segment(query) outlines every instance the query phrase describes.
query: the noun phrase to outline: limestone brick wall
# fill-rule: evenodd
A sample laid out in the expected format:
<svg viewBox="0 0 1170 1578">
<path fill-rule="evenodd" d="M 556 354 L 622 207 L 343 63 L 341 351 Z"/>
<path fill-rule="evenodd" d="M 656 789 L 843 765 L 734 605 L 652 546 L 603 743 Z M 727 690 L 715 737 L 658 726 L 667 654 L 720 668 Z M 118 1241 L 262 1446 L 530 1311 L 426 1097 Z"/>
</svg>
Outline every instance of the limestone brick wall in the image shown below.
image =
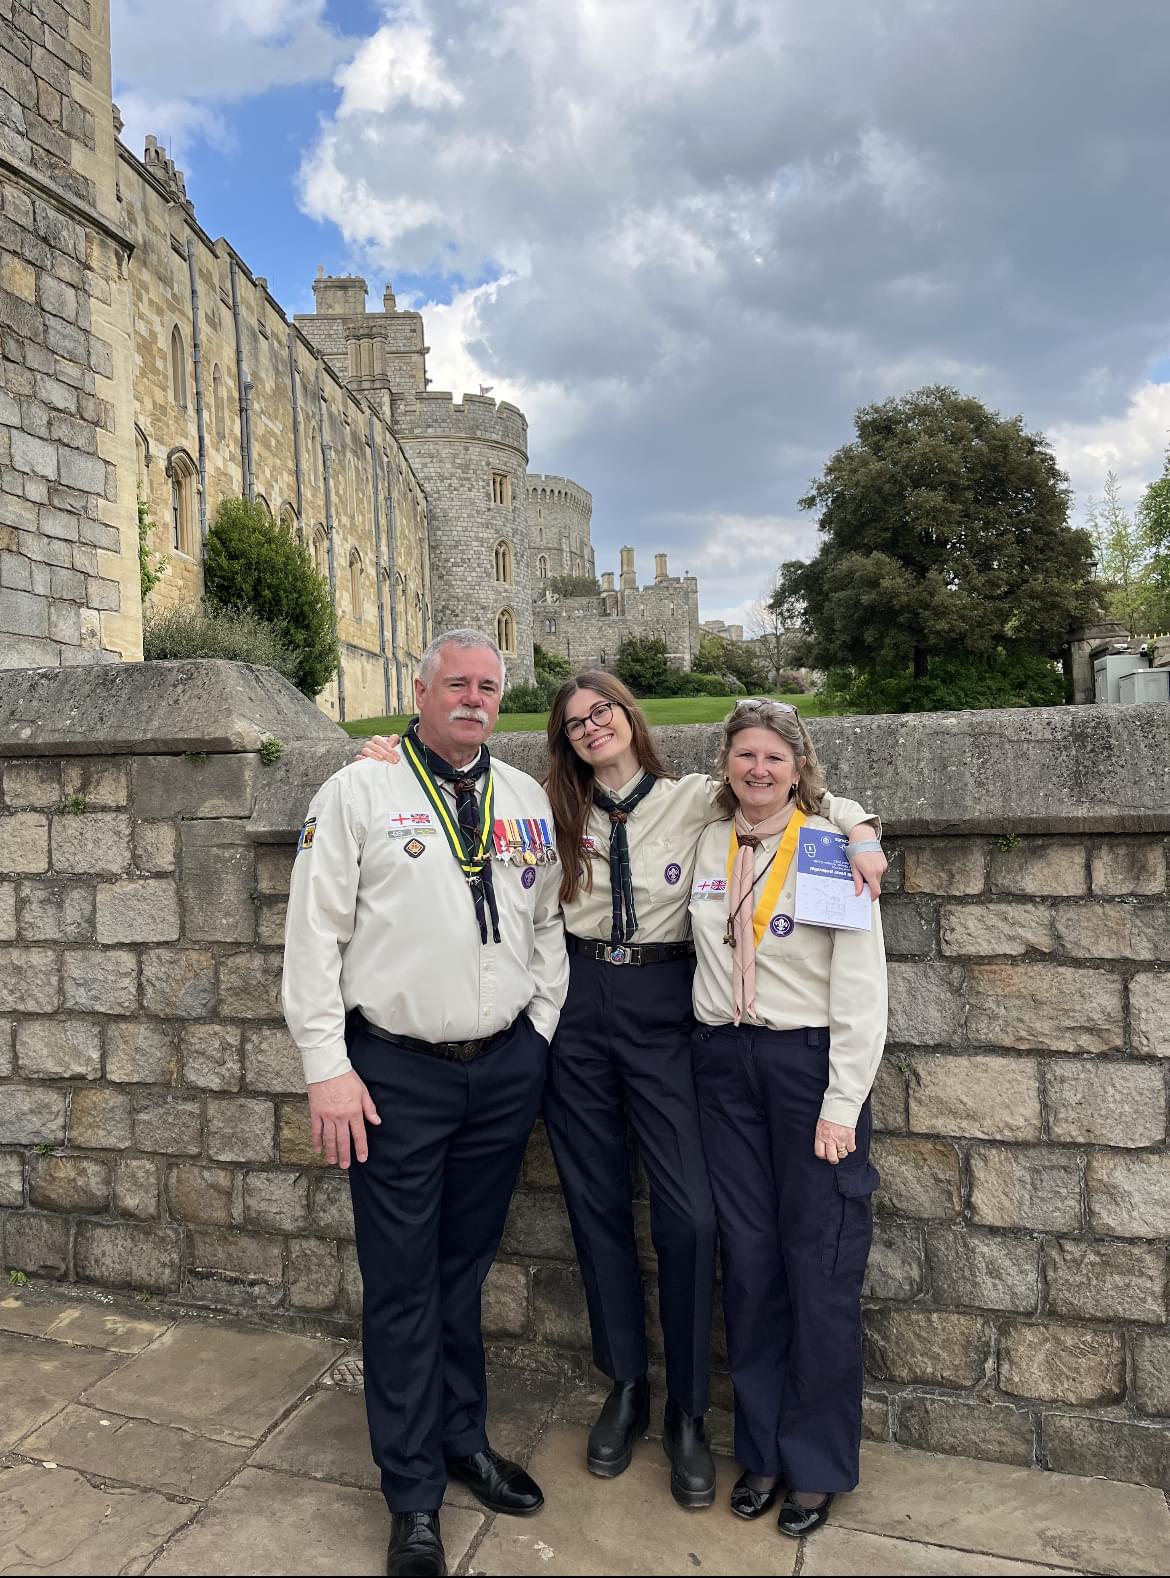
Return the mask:
<svg viewBox="0 0 1170 1578">
<path fill-rule="evenodd" d="M 535 596 L 541 595 L 543 581 L 564 575 L 595 575 L 595 557 L 590 536 L 592 495 L 576 482 L 560 476 L 528 473 L 528 508 L 532 558 L 532 584 Z"/>
<path fill-rule="evenodd" d="M 102 1 L 12 0 L 0 16 L 0 464 L 0 666 L 85 664 L 141 655 L 141 633 L 133 495 L 118 486 L 133 444 L 124 393 L 129 381 L 129 315 L 123 274 L 130 249 L 114 211 L 108 8 Z"/>
<path fill-rule="evenodd" d="M 832 784 L 884 812 L 892 870 L 883 906 L 891 976 L 891 1036 L 873 1097 L 881 1184 L 866 1292 L 866 1432 L 917 1447 L 1170 1487 L 1170 1152 L 1166 1144 L 1170 1053 L 1170 721 L 1162 707 L 818 720 L 811 727 Z M 300 1067 L 277 1010 L 283 916 L 296 827 L 315 788 L 353 749 L 286 686 L 225 664 L 95 669 L 83 695 L 60 673 L 53 692 L 0 677 L 0 1013 L 0 1259 L 34 1277 L 139 1289 L 209 1307 L 354 1325 L 361 1299 L 345 1180 L 310 1153 Z M 502 1357 L 588 1374 L 585 1304 L 554 1166 L 538 1125 L 485 1298 L 484 1325 Z M 715 729 L 656 730 L 665 757 L 680 771 L 712 762 Z M 662 1365 L 644 1182 L 632 1159 L 655 1358 Z M 539 737 L 499 737 L 496 750 L 524 770 L 542 769 Z M 715 1400 L 730 1403 L 721 1326 L 716 1324 Z M 281 760 L 264 767 L 256 748 L 265 729 L 286 740 Z"/>
<path fill-rule="evenodd" d="M 535 641 L 579 667 L 594 663 L 613 666 L 622 642 L 628 638 L 661 638 L 673 665 L 689 671 L 699 651 L 698 586 L 692 576 L 623 591 L 604 592 L 598 597 L 565 598 L 548 591 L 533 602 L 533 632 Z"/>
</svg>

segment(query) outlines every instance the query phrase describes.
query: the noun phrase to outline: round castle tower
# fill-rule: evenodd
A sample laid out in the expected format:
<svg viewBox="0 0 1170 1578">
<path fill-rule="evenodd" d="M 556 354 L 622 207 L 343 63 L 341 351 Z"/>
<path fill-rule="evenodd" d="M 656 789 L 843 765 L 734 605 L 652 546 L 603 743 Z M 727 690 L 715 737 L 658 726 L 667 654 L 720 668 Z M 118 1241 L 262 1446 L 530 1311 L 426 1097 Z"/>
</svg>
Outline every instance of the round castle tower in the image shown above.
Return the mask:
<svg viewBox="0 0 1170 1578">
<path fill-rule="evenodd" d="M 590 535 L 592 495 L 578 484 L 562 476 L 528 474 L 528 513 L 532 560 L 532 583 L 534 595 L 539 598 L 552 578 L 569 575 L 595 576 L 595 560 Z"/>
<path fill-rule="evenodd" d="M 393 393 L 392 427 L 427 494 L 434 632 L 470 626 L 493 634 L 505 655 L 508 685 L 534 680 L 532 614 L 532 562 L 529 532 L 526 417 L 515 406 L 468 394 L 457 404 L 449 392 Z"/>
</svg>

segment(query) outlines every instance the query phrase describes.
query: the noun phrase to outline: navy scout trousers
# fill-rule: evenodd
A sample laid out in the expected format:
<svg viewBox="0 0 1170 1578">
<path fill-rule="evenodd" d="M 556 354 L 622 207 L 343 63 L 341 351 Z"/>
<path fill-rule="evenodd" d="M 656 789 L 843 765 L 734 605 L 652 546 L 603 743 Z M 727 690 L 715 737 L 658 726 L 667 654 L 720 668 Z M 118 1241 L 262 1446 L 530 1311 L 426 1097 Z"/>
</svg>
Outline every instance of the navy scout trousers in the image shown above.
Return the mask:
<svg viewBox="0 0 1170 1578">
<path fill-rule="evenodd" d="M 715 1244 L 714 1210 L 703 1152 L 691 1059 L 691 962 L 684 958 L 641 967 L 612 965 L 571 953 L 568 995 L 550 1056 L 543 1113 L 565 1197 L 588 1304 L 595 1365 L 614 1380 L 632 1380 L 648 1371 L 643 1285 L 638 1258 L 626 1137 L 628 1121 L 635 1133 L 649 1184 L 651 1237 L 658 1261 L 660 1310 L 669 1398 L 685 1412 L 699 1415 L 707 1409 Z"/>
<path fill-rule="evenodd" d="M 748 1472 L 780 1476 L 791 1490 L 835 1492 L 853 1490 L 858 1480 L 863 1375 L 860 1296 L 871 1239 L 871 1196 L 880 1178 L 869 1160 L 872 1120 L 867 1100 L 856 1125 L 857 1150 L 836 1166 L 815 1158 L 815 1128 L 829 1076 L 829 1032 L 826 1027 L 777 1033 L 749 1025 L 697 1028 L 693 1036 L 694 1066 L 705 1148 L 718 1217 L 729 1366 L 735 1393 L 735 1457 Z"/>
<path fill-rule="evenodd" d="M 369 1158 L 350 1167 L 357 1253 L 362 1276 L 365 1397 L 373 1457 L 381 1472 L 382 1491 L 392 1512 L 439 1508 L 446 1485 L 445 1458 L 472 1454 L 485 1447 L 486 1383 L 480 1307 L 481 1288 L 495 1257 L 527 1142 L 539 1108 L 546 1073 L 547 1045 L 522 1013 L 501 1041 L 471 1063 L 444 1061 L 374 1036 L 351 1024 L 348 1055 L 377 1107 L 382 1124 L 367 1126 Z"/>
</svg>

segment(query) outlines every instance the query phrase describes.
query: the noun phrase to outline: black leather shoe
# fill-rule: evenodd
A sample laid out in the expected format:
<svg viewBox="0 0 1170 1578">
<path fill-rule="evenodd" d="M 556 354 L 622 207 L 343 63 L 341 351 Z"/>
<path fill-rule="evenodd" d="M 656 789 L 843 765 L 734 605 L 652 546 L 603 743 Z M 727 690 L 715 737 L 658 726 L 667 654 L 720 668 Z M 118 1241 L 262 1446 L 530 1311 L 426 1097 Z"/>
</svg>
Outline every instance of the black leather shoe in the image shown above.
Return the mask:
<svg viewBox="0 0 1170 1578">
<path fill-rule="evenodd" d="M 777 1492 L 775 1486 L 767 1491 L 755 1490 L 748 1482 L 748 1476 L 746 1472 L 740 1476 L 732 1490 L 730 1498 L 730 1508 L 735 1515 L 746 1520 L 755 1520 L 770 1511 L 775 1502 Z"/>
<path fill-rule="evenodd" d="M 671 1463 L 671 1491 L 676 1502 L 688 1510 L 709 1507 L 714 1501 L 716 1477 L 712 1456 L 706 1440 L 703 1416 L 692 1416 L 684 1413 L 668 1402 L 664 1418 L 663 1448 Z"/>
<path fill-rule="evenodd" d="M 446 1466 L 449 1477 L 466 1486 L 485 1508 L 493 1512 L 520 1516 L 534 1514 L 544 1505 L 542 1491 L 521 1466 L 505 1458 L 489 1446 L 473 1455 L 447 1459 Z"/>
<path fill-rule="evenodd" d="M 794 1538 L 799 1538 L 814 1531 L 827 1521 L 829 1509 L 834 1498 L 832 1493 L 827 1494 L 819 1504 L 811 1508 L 802 1507 L 794 1498 L 793 1492 L 789 1491 L 782 1504 L 778 1518 L 778 1527 L 781 1532 Z"/>
<path fill-rule="evenodd" d="M 391 1537 L 387 1551 L 386 1572 L 389 1578 L 446 1578 L 447 1570 L 439 1526 L 439 1515 L 436 1510 L 392 1513 Z"/>
<path fill-rule="evenodd" d="M 616 1477 L 625 1471 L 631 1462 L 634 1441 L 645 1435 L 649 1424 L 650 1395 L 648 1378 L 643 1376 L 633 1380 L 615 1382 L 587 1441 L 587 1465 L 590 1472 L 600 1477 Z"/>
</svg>

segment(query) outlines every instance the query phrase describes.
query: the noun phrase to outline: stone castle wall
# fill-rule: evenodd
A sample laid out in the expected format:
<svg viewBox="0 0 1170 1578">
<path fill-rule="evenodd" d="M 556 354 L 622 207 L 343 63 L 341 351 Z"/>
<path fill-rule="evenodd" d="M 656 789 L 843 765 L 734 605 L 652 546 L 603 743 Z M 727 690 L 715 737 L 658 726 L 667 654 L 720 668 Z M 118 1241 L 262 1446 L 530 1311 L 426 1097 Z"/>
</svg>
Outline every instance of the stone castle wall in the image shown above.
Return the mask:
<svg viewBox="0 0 1170 1578">
<path fill-rule="evenodd" d="M 1170 740 L 1164 707 L 1107 708 L 812 721 L 831 783 L 885 813 L 892 867 L 883 909 L 891 972 L 891 1036 L 874 1095 L 881 1188 L 867 1291 L 867 1433 L 918 1447 L 1170 1486 L 1170 1151 L 1167 1147 L 1167 1076 L 1170 1071 Z M 281 1024 L 278 1002 L 283 914 L 295 834 L 313 791 L 354 749 L 322 716 L 266 671 L 216 664 L 124 665 L 71 674 L 0 676 L 0 1012 L 0 1225 L 3 1265 L 38 1277 L 144 1290 L 197 1305 L 354 1325 L 361 1299 L 346 1181 L 311 1155 L 299 1060 Z M 485 1326 L 502 1356 L 586 1374 L 590 1366 L 584 1303 L 554 1166 L 538 1126 L 485 1299 Z M 715 729 L 657 730 L 662 751 L 678 770 L 706 766 L 715 754 Z M 543 743 L 535 736 L 499 737 L 500 756 L 539 772 Z M 643 1185 L 637 1212 L 652 1311 L 654 1268 Z M 257 751 L 266 731 L 285 740 L 282 759 L 266 767 Z M 716 1335 L 716 1400 L 729 1402 L 722 1335 Z"/>
<path fill-rule="evenodd" d="M 595 556 L 590 537 L 592 495 L 568 478 L 529 472 L 527 480 L 532 562 L 532 584 L 535 597 L 541 596 L 544 581 L 566 575 L 595 576 Z"/>
<path fill-rule="evenodd" d="M 664 641 L 670 662 L 679 669 L 690 670 L 699 651 L 698 586 L 694 577 L 672 577 L 642 587 L 603 592 L 597 597 L 561 597 L 548 591 L 533 604 L 534 639 L 545 649 L 558 654 L 577 667 L 595 663 L 612 667 L 622 642 L 628 638 L 657 638 Z"/>
<path fill-rule="evenodd" d="M 79 0 L 11 0 L 0 15 L 0 555 L 0 666 L 89 664 L 142 655 L 134 500 L 123 479 L 132 476 L 132 418 L 129 407 L 129 320 L 121 280 L 131 250 L 116 214 L 113 130 L 109 119 L 110 61 L 107 7 Z"/>
</svg>

